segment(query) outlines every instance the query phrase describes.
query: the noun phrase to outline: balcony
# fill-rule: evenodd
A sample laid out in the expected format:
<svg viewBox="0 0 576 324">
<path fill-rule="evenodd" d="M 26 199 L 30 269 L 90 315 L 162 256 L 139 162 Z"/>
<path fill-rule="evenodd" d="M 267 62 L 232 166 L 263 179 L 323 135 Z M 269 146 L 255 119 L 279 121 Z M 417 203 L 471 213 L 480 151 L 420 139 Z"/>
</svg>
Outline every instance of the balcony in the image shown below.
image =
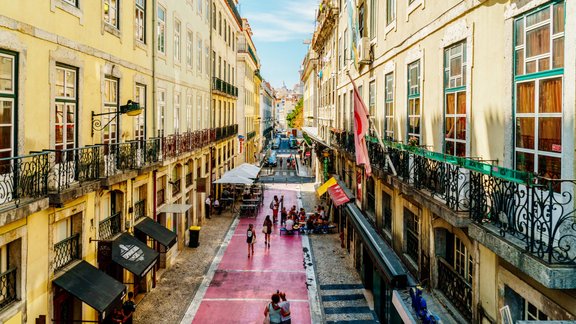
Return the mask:
<svg viewBox="0 0 576 324">
<path fill-rule="evenodd" d="M 212 88 L 212 90 L 220 94 L 235 98 L 239 97 L 238 96 L 238 88 L 216 77 L 213 77 Z"/>
<path fill-rule="evenodd" d="M 122 213 L 118 212 L 103 220 L 99 224 L 99 236 L 101 240 L 108 240 L 112 238 L 117 234 L 121 232 L 121 214 Z"/>
<path fill-rule="evenodd" d="M 134 204 L 134 214 L 135 220 L 137 220 L 141 218 L 146 217 L 146 200 L 141 200 L 135 203 Z"/>
<path fill-rule="evenodd" d="M 387 153 L 396 169 L 398 181 L 392 182 L 406 194 L 412 195 L 416 201 L 425 205 L 454 226 L 468 228 L 469 235 L 504 259 L 549 288 L 560 289 L 576 289 L 576 279 L 573 275 L 576 264 L 576 232 L 574 191 L 576 193 L 576 180 L 551 180 L 528 173 L 504 168 L 467 158 L 462 158 L 429 151 L 419 147 L 384 141 L 386 148 L 382 148 L 375 138 L 367 137 L 369 155 L 375 172 L 390 174 L 391 170 L 385 159 Z M 339 145 L 348 146 L 348 140 L 344 140 L 342 134 L 332 133 Z"/>
<path fill-rule="evenodd" d="M 215 134 L 215 141 L 218 141 L 226 139 L 230 137 L 236 136 L 238 133 L 238 124 L 233 124 L 235 125 L 231 125 L 220 127 L 213 129 L 213 130 Z"/>
<path fill-rule="evenodd" d="M 162 146 L 162 160 L 168 160 L 176 158 L 184 154 L 190 153 L 209 145 L 213 141 L 211 131 L 213 130 L 205 129 L 206 130 L 191 131 L 180 134 L 173 134 L 161 138 Z"/>
<path fill-rule="evenodd" d="M 472 319 L 472 285 L 453 269 L 451 265 L 446 262 L 443 258 L 438 258 L 438 288 L 470 323 Z"/>
<path fill-rule="evenodd" d="M 13 302 L 17 300 L 17 268 L 11 268 L 0 275 L 0 309 L 1 309 Z"/>
<path fill-rule="evenodd" d="M 240 15 L 238 10 L 237 10 L 236 6 L 232 0 L 227 0 L 228 5 L 230 8 L 239 26 L 242 26 L 242 19 Z"/>
<path fill-rule="evenodd" d="M 54 245 L 54 256 L 53 267 L 55 273 L 67 265 L 71 263 L 72 261 L 80 259 L 80 235 L 81 234 L 77 233 L 59 242 Z"/>
<path fill-rule="evenodd" d="M 192 181 L 193 177 L 192 173 L 189 173 L 185 175 L 185 183 L 186 187 L 190 187 L 192 185 Z"/>
<path fill-rule="evenodd" d="M 175 196 L 181 192 L 181 179 L 176 179 L 172 184 L 172 196 Z"/>
<path fill-rule="evenodd" d="M 333 0 L 322 0 L 319 7 L 318 14 L 316 19 L 318 23 L 316 30 L 313 36 L 312 43 L 312 49 L 318 53 L 321 53 L 324 45 L 329 35 L 334 29 L 336 22 L 338 14 L 339 9 Z"/>
<path fill-rule="evenodd" d="M 0 205 L 11 203 L 18 205 L 21 200 L 34 199 L 46 196 L 48 192 L 48 177 L 50 173 L 49 154 L 45 152 L 20 157 L 6 158 L 0 158 Z"/>
</svg>

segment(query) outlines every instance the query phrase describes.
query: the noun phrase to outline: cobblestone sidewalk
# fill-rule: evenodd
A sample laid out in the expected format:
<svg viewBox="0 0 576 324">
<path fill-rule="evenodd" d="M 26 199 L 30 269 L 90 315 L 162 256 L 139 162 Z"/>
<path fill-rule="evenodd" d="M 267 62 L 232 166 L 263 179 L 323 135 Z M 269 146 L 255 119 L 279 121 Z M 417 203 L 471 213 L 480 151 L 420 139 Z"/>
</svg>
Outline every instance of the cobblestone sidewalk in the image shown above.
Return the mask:
<svg viewBox="0 0 576 324">
<path fill-rule="evenodd" d="M 146 295 L 138 305 L 135 313 L 134 322 L 140 324 L 179 323 L 194 296 L 232 223 L 234 218 L 231 212 L 223 212 L 222 215 L 214 215 L 202 225 L 200 236 L 200 246 L 196 248 L 185 247 L 178 257 L 174 265 L 164 273 L 154 289 Z"/>
</svg>

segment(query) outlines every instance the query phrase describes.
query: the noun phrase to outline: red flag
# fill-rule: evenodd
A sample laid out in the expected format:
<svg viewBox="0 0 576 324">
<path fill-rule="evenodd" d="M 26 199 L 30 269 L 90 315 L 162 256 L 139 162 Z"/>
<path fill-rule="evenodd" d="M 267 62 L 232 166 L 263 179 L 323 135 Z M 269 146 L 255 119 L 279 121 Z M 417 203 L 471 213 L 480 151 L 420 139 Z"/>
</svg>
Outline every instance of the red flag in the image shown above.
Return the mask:
<svg viewBox="0 0 576 324">
<path fill-rule="evenodd" d="M 368 117 L 369 113 L 358 92 L 357 88 L 352 79 L 351 79 L 354 89 L 354 122 L 355 130 L 354 134 L 355 144 L 356 164 L 360 165 L 364 164 L 366 176 L 371 176 L 371 167 L 369 159 L 366 141 L 365 137 L 368 131 L 369 125 Z"/>
</svg>

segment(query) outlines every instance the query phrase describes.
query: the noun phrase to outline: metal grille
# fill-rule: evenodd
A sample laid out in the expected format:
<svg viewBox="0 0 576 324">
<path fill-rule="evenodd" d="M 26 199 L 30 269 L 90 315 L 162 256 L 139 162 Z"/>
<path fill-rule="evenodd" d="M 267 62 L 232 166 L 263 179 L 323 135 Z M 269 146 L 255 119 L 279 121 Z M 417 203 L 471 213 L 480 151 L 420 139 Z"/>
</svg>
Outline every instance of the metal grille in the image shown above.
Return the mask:
<svg viewBox="0 0 576 324">
<path fill-rule="evenodd" d="M 121 231 L 121 214 L 122 213 L 118 212 L 100 222 L 99 225 L 99 231 L 100 239 L 108 239 L 112 237 Z"/>
<path fill-rule="evenodd" d="M 134 211 L 135 219 L 139 219 L 143 217 L 146 217 L 146 200 L 140 200 L 134 204 Z"/>
<path fill-rule="evenodd" d="M 6 306 L 17 299 L 16 286 L 17 280 L 16 282 L 17 276 L 17 268 L 12 268 L 1 274 L 0 275 L 0 309 Z"/>
<path fill-rule="evenodd" d="M 404 215 L 406 230 L 406 253 L 414 262 L 418 263 L 419 259 L 419 221 L 418 216 L 413 213 L 407 209 L 404 209 Z"/>
<path fill-rule="evenodd" d="M 79 241 L 80 235 L 81 234 L 77 233 L 59 242 L 54 245 L 54 253 L 55 255 L 53 264 L 54 272 L 58 271 L 73 261 L 80 258 L 80 246 Z"/>
<path fill-rule="evenodd" d="M 472 288 L 465 278 L 457 273 L 444 259 L 438 257 L 438 287 L 443 293 L 461 313 L 464 317 L 470 321 L 472 317 L 472 311 L 471 307 L 472 299 Z"/>
</svg>

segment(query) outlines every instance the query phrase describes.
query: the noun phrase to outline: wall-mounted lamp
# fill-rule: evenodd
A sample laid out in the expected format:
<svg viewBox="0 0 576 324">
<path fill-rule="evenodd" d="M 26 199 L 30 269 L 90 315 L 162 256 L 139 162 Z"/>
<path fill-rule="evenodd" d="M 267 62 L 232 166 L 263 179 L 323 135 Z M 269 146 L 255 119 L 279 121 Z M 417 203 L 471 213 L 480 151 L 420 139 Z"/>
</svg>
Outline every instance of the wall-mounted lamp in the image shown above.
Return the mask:
<svg viewBox="0 0 576 324">
<path fill-rule="evenodd" d="M 139 103 L 128 100 L 127 104 L 120 106 L 120 110 L 118 111 L 102 113 L 95 113 L 92 110 L 92 127 L 91 136 L 94 137 L 94 131 L 101 131 L 106 127 L 113 121 L 121 114 L 126 114 L 129 116 L 137 116 L 141 114 L 143 109 L 140 107 Z M 97 117 L 105 115 L 111 115 L 114 114 L 116 115 L 108 121 L 104 126 L 100 119 L 94 119 Z"/>
</svg>

